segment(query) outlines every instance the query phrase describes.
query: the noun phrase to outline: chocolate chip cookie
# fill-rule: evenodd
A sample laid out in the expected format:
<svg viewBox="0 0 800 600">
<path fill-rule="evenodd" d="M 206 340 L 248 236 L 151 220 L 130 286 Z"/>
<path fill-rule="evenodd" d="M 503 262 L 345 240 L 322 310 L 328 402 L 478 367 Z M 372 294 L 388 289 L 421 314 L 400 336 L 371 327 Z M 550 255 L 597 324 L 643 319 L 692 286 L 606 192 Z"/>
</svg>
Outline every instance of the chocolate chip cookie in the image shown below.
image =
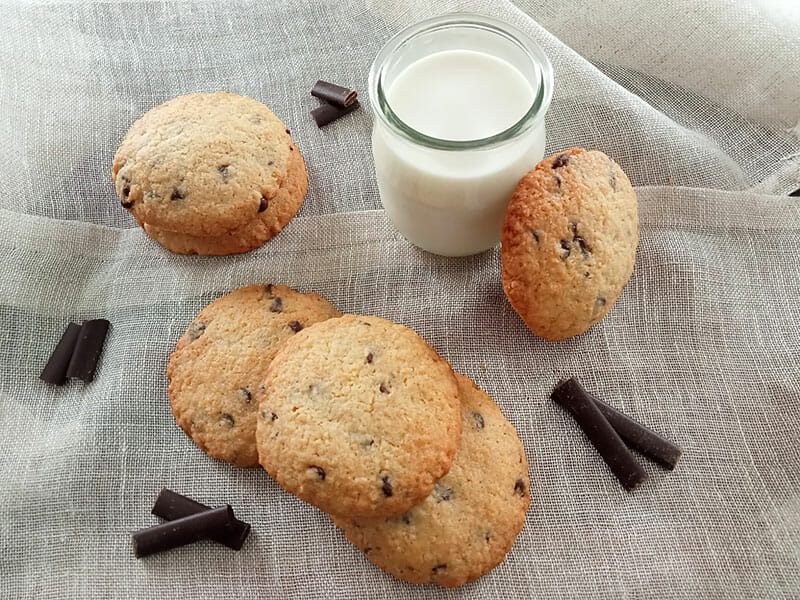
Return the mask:
<svg viewBox="0 0 800 600">
<path fill-rule="evenodd" d="M 522 444 L 515 430 L 491 398 L 466 377 L 457 374 L 461 402 L 462 438 L 449 473 L 437 482 L 431 494 L 420 504 L 397 516 L 386 518 L 350 519 L 334 516 L 333 520 L 351 542 L 363 551 L 368 559 L 397 578 L 416 583 L 435 583 L 449 587 L 455 587 L 481 577 L 502 562 L 522 528 L 530 501 L 529 468 Z"/>
<path fill-rule="evenodd" d="M 340 314 L 328 301 L 316 294 L 304 294 L 280 285 L 252 285 L 234 291 L 215 300 L 200 312 L 178 341 L 167 368 L 170 402 L 173 414 L 180 427 L 209 455 L 243 467 L 258 466 L 258 457 L 255 442 L 257 407 L 256 395 L 271 362 L 281 345 L 305 327 Z"/>
<path fill-rule="evenodd" d="M 179 254 L 224 255 L 244 253 L 259 247 L 279 232 L 292 219 L 307 191 L 308 181 L 305 167 L 301 153 L 297 149 L 289 158 L 286 177 L 283 184 L 270 202 L 266 203 L 266 207 L 256 218 L 242 226 L 222 235 L 214 236 L 201 236 L 165 231 L 145 223 L 143 227 L 149 236 L 171 251 Z"/>
<path fill-rule="evenodd" d="M 521 179 L 508 206 L 502 232 L 502 276 L 504 290 L 511 304 L 534 334 L 549 340 L 562 340 L 584 332 L 606 315 L 620 296 L 633 271 L 639 236 L 637 199 L 629 180 L 620 167 L 602 152 L 574 148 L 545 159 Z"/>
<path fill-rule="evenodd" d="M 299 209 L 307 188 L 307 177 L 304 165 L 285 125 L 263 104 L 255 100 L 226 92 L 190 94 L 173 99 L 152 109 L 132 125 L 118 149 L 113 161 L 112 176 L 120 201 L 142 227 L 153 232 L 156 238 L 183 250 L 197 251 L 190 242 L 195 238 L 213 238 L 194 245 L 217 252 L 214 243 L 231 244 L 230 239 L 242 235 L 246 239 L 232 246 L 236 249 L 262 243 L 285 225 Z"/>
<path fill-rule="evenodd" d="M 448 471 L 461 435 L 461 419 L 457 385 L 451 367 L 420 337 L 408 328 L 374 316 L 347 315 L 306 327 L 284 345 L 271 363 L 266 377 L 264 394 L 259 396 L 259 415 L 256 436 L 260 463 L 283 488 L 327 512 L 347 516 L 373 516 L 401 514 L 429 495 L 437 481 Z"/>
</svg>

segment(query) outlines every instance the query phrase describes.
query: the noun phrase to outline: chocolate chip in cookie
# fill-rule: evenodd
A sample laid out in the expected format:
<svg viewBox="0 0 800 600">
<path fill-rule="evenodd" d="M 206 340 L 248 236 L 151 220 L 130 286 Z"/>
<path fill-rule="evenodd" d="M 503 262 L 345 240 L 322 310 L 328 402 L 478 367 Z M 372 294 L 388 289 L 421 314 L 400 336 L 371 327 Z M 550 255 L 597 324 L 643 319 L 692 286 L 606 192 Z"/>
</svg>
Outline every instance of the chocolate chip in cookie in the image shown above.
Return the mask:
<svg viewBox="0 0 800 600">
<path fill-rule="evenodd" d="M 556 157 L 553 161 L 552 166 L 553 169 L 557 169 L 568 165 L 570 161 L 570 155 L 566 154 L 561 154 Z"/>
<path fill-rule="evenodd" d="M 312 465 L 308 468 L 315 473 L 318 480 L 323 481 L 324 481 L 326 477 L 326 473 L 324 469 L 321 467 L 316 465 Z"/>
<path fill-rule="evenodd" d="M 381 481 L 382 483 L 381 489 L 384 496 L 389 497 L 393 496 L 393 487 L 389 479 L 388 475 L 382 477 Z"/>
</svg>

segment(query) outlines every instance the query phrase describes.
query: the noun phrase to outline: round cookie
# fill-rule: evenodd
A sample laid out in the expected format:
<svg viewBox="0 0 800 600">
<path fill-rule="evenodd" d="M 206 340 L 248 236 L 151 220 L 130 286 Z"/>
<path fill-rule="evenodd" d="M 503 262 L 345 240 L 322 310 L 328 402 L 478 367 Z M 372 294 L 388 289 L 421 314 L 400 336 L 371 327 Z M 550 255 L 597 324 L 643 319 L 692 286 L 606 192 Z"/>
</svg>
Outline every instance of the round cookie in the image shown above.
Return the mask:
<svg viewBox="0 0 800 600">
<path fill-rule="evenodd" d="M 400 514 L 429 495 L 438 479 L 448 472 L 461 435 L 460 406 L 456 382 L 451 367 L 420 337 L 408 328 L 374 316 L 347 315 L 306 328 L 282 347 L 268 369 L 264 395 L 260 396 L 257 442 L 260 463 L 283 488 L 327 512 L 347 516 L 382 516 Z"/>
<path fill-rule="evenodd" d="M 162 230 L 146 223 L 142 225 L 148 235 L 170 251 L 180 254 L 225 255 L 244 253 L 259 247 L 278 233 L 293 217 L 299 209 L 308 188 L 308 178 L 301 153 L 296 148 L 289 158 L 286 177 L 283 184 L 264 210 L 251 221 L 240 227 L 222 235 L 205 237 Z"/>
<path fill-rule="evenodd" d="M 177 343 L 175 352 L 170 356 L 167 372 L 171 408 L 178 425 L 209 455 L 243 467 L 258 466 L 255 438 L 257 411 L 257 391 L 266 374 L 268 366 L 282 344 L 305 327 L 340 314 L 328 301 L 316 294 L 299 293 L 285 286 L 271 285 L 252 285 L 234 291 L 215 300 L 201 311 Z"/>
<path fill-rule="evenodd" d="M 172 99 L 152 109 L 133 124 L 122 141 L 113 160 L 112 175 L 120 201 L 134 216 L 140 225 L 147 224 L 160 230 L 199 236 L 218 236 L 239 228 L 252 221 L 275 196 L 286 180 L 290 156 L 296 151 L 287 128 L 265 105 L 253 99 L 226 92 L 191 94 Z"/>
<path fill-rule="evenodd" d="M 508 206 L 502 232 L 502 276 L 504 290 L 512 306 L 536 335 L 551 340 L 562 340 L 584 332 L 604 317 L 615 303 L 632 274 L 639 237 L 637 199 L 629 180 L 620 167 L 602 152 L 574 148 L 552 157 L 546 158 L 521 179 Z"/>
<path fill-rule="evenodd" d="M 466 377 L 457 374 L 462 409 L 463 429 L 461 441 L 449 473 L 440 480 L 428 498 L 402 515 L 388 518 L 354 519 L 332 518 L 349 540 L 364 552 L 368 559 L 397 578 L 415 583 L 434 583 L 449 587 L 455 587 L 476 579 L 489 572 L 505 558 L 522 528 L 530 501 L 528 465 L 522 444 L 515 430 L 491 398 Z"/>
</svg>

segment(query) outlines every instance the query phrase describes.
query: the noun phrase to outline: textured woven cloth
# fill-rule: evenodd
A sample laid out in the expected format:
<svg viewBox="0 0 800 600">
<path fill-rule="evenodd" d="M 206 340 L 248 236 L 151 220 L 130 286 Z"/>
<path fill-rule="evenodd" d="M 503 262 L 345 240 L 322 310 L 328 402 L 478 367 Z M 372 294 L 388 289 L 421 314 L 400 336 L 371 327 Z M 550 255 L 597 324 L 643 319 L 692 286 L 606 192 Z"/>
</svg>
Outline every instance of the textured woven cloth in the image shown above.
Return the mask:
<svg viewBox="0 0 800 600">
<path fill-rule="evenodd" d="M 496 2 L 217 2 L 197 3 L 134 2 L 4 6 L 0 32 L 0 431 L 0 598 L 641 598 L 798 598 L 800 588 L 800 200 L 786 195 L 800 185 L 800 48 L 796 37 L 753 5 L 724 2 L 605 3 L 601 14 L 573 0 L 511 4 Z M 169 411 L 165 366 L 175 342 L 195 314 L 212 299 L 245 284 L 273 282 L 323 294 L 343 312 L 378 314 L 413 327 L 459 370 L 492 394 L 521 435 L 532 466 L 532 510 L 509 558 L 491 574 L 458 590 L 402 583 L 370 564 L 319 511 L 286 494 L 262 469 L 241 470 L 207 457 L 178 429 Z M 556 86 L 547 120 L 549 153 L 575 145 L 602 149 L 622 165 L 638 191 L 642 232 L 634 276 L 610 315 L 584 335 L 555 344 L 529 333 L 502 293 L 499 250 L 464 259 L 438 258 L 415 249 L 396 232 L 382 211 L 372 168 L 366 77 L 370 62 L 388 36 L 419 19 L 457 10 L 479 12 L 510 22 L 538 40 L 554 63 Z M 109 176 L 112 153 L 128 126 L 146 110 L 178 94 L 220 88 L 263 100 L 286 122 L 308 162 L 311 189 L 300 214 L 279 236 L 257 251 L 234 257 L 206 258 L 173 256 L 147 238 L 118 203 Z M 559 378 L 574 375 L 601 397 L 680 444 L 685 453 L 674 473 L 645 463 L 651 479 L 632 495 L 623 491 L 578 428 L 548 397 Z M 206 542 L 136 561 L 129 532 L 159 522 L 148 512 L 163 486 L 213 506 L 228 502 L 254 528 L 241 553 Z M 37 377 L 67 322 L 98 317 L 113 323 L 95 381 L 52 388 Z M 306 93 L 319 77 L 361 90 L 364 108 L 319 131 L 307 113 L 318 102 Z"/>
</svg>

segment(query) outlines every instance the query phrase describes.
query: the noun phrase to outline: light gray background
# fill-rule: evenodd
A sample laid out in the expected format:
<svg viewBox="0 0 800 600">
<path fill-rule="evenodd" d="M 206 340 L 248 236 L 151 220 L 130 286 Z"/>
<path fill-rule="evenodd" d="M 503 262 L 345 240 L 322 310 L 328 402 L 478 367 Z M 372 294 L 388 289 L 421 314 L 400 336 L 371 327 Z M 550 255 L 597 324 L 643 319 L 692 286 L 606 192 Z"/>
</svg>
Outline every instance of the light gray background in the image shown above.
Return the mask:
<svg viewBox="0 0 800 600">
<path fill-rule="evenodd" d="M 790 10 L 766 12 L 761 2 L 534 2 L 289 2 L 3 4 L 0 31 L 0 425 L 0 598 L 266 598 L 479 598 L 520 597 L 797 598 L 800 593 L 800 337 L 800 200 L 785 195 L 800 185 L 800 49 Z M 453 591 L 398 582 L 365 560 L 321 513 L 283 492 L 262 470 L 238 470 L 207 457 L 176 427 L 168 407 L 164 369 L 174 342 L 199 309 L 212 299 L 244 284 L 271 282 L 322 293 L 344 312 L 374 313 L 410 325 L 494 397 L 518 429 L 531 461 L 533 502 L 525 528 L 505 563 L 479 581 Z M 557 87 L 547 119 L 549 152 L 576 145 L 602 149 L 621 164 L 638 190 L 642 235 L 634 276 L 610 316 L 583 336 L 555 344 L 532 337 L 502 295 L 498 250 L 465 259 L 441 259 L 416 250 L 397 234 L 380 209 L 370 154 L 366 76 L 371 59 L 388 36 L 418 19 L 464 9 L 507 20 L 536 38 L 553 60 Z M 130 123 L 151 107 L 178 94 L 217 88 L 247 94 L 267 103 L 289 126 L 308 163 L 311 189 L 298 218 L 265 247 L 240 257 L 176 257 L 149 240 L 119 205 L 109 179 L 111 157 Z M 648 464 L 651 480 L 633 495 L 623 492 L 576 427 L 547 397 L 557 379 L 569 375 L 680 444 L 686 453 L 672 474 Z M 228 502 L 254 529 L 240 554 L 207 542 L 138 561 L 132 557 L 129 532 L 158 522 L 148 511 L 163 485 L 210 504 Z M 95 382 L 49 387 L 36 378 L 67 322 L 96 317 L 111 319 L 111 330 Z M 348 84 L 362 92 L 364 109 L 318 131 L 307 113 L 317 102 L 306 93 L 317 77 Z"/>
</svg>

